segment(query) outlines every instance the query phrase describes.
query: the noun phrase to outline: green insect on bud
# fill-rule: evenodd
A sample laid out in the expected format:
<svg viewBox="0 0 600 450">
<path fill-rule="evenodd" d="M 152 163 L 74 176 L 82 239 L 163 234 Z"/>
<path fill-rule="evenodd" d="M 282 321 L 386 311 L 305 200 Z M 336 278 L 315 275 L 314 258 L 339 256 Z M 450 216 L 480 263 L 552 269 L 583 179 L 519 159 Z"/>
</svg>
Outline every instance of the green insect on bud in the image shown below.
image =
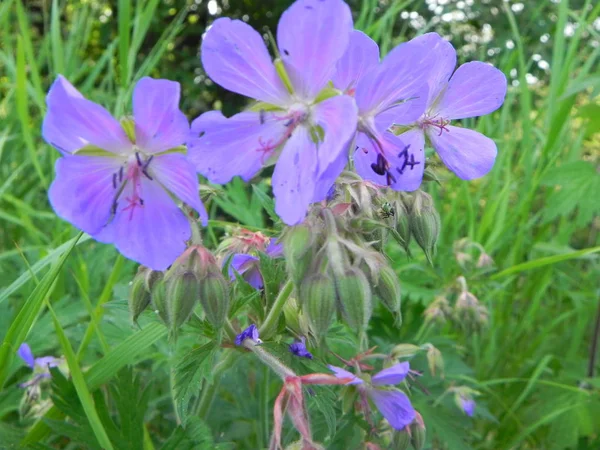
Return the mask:
<svg viewBox="0 0 600 450">
<path fill-rule="evenodd" d="M 335 275 L 335 282 L 338 303 L 338 307 L 344 319 L 350 327 L 358 331 L 363 331 L 367 328 L 372 312 L 372 295 L 370 286 L 366 276 L 360 269 L 353 267 L 345 271 L 343 275 Z"/>
<path fill-rule="evenodd" d="M 175 275 L 167 281 L 166 302 L 168 314 L 167 313 L 169 329 L 173 334 L 187 321 L 198 301 L 200 292 L 200 284 L 198 279 L 194 273 L 190 272 Z"/>
<path fill-rule="evenodd" d="M 319 342 L 327 332 L 333 320 L 336 308 L 336 288 L 333 279 L 328 275 L 316 273 L 310 276 L 304 280 L 301 286 L 299 296 L 303 312 L 305 315 L 311 330 Z"/>
<path fill-rule="evenodd" d="M 409 218 L 409 223 L 411 232 L 417 242 L 424 252 L 429 262 L 432 263 L 432 259 L 435 254 L 436 246 L 439 236 L 441 228 L 441 224 L 440 217 L 434 206 L 431 196 L 421 191 L 418 191 Z"/>
<path fill-rule="evenodd" d="M 426 428 L 422 417 L 420 413 L 416 412 L 416 416 L 414 420 L 410 425 L 411 435 L 411 443 L 414 450 L 421 450 L 424 448 L 426 440 Z"/>
<path fill-rule="evenodd" d="M 223 276 L 220 272 L 213 271 L 203 280 L 200 286 L 200 303 L 202 304 L 207 320 L 216 328 L 221 327 L 226 320 L 229 310 L 229 288 L 227 283 Z"/>
<path fill-rule="evenodd" d="M 379 278 L 375 287 L 375 294 L 392 313 L 396 319 L 396 325 L 400 326 L 402 321 L 401 312 L 401 289 L 398 277 L 394 271 L 390 266 L 385 265 L 380 268 L 379 274 Z"/>
</svg>

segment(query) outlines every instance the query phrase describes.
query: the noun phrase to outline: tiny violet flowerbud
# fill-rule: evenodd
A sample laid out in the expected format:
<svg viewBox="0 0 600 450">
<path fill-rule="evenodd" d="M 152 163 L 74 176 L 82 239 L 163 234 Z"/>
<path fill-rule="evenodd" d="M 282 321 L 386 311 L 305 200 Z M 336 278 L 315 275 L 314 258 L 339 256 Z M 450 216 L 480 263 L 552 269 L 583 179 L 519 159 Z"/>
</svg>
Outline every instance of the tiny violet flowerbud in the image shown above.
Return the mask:
<svg viewBox="0 0 600 450">
<path fill-rule="evenodd" d="M 329 275 L 316 273 L 306 278 L 302 283 L 299 294 L 299 299 L 310 328 L 315 337 L 320 341 L 327 332 L 333 320 L 336 308 L 336 287 L 334 281 Z"/>
<path fill-rule="evenodd" d="M 471 398 L 460 396 L 459 397 L 459 401 L 460 407 L 467 416 L 472 417 L 474 414 L 475 407 L 476 405 L 475 401 Z"/>
<path fill-rule="evenodd" d="M 296 341 L 288 346 L 291 353 L 297 356 L 306 358 L 313 359 L 313 356 L 307 349 L 305 344 L 306 338 L 301 336 L 300 341 Z"/>
<path fill-rule="evenodd" d="M 242 346 L 245 339 L 249 339 L 253 341 L 257 344 L 263 344 L 259 337 L 258 329 L 255 324 L 251 324 L 250 326 L 246 328 L 246 329 L 236 336 L 235 343 L 238 346 Z"/>
<path fill-rule="evenodd" d="M 370 286 L 367 278 L 363 272 L 357 268 L 353 267 L 345 271 L 343 275 L 335 277 L 336 290 L 339 310 L 347 324 L 353 329 L 359 332 L 364 331 L 368 325 L 372 311 L 372 295 Z"/>
<path fill-rule="evenodd" d="M 410 426 L 411 436 L 411 443 L 414 450 L 421 450 L 424 448 L 426 439 L 426 429 L 425 424 L 421 415 L 419 412 L 415 411 L 415 418 Z"/>
<path fill-rule="evenodd" d="M 432 259 L 435 254 L 437 242 L 440 234 L 441 226 L 441 220 L 430 195 L 421 191 L 417 191 L 409 217 L 409 223 L 412 234 L 417 242 L 424 252 L 429 262 L 432 263 Z"/>
</svg>

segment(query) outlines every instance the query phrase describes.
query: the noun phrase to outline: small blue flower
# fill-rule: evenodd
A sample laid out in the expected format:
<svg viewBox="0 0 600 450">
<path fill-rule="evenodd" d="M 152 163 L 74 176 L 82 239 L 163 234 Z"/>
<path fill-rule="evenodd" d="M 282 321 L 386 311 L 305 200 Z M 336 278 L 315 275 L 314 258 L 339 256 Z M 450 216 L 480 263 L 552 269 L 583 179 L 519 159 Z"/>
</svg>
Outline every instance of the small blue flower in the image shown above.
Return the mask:
<svg viewBox="0 0 600 450">
<path fill-rule="evenodd" d="M 460 404 L 462 409 L 467 416 L 472 417 L 474 414 L 475 407 L 476 405 L 475 401 L 471 398 L 461 396 L 460 399 Z"/>
<path fill-rule="evenodd" d="M 261 344 L 262 342 L 259 337 L 259 332 L 255 324 L 251 324 L 251 325 L 239 334 L 237 335 L 235 340 L 235 344 L 239 346 L 243 345 L 244 340 L 249 339 L 253 340 L 257 344 Z"/>
<path fill-rule="evenodd" d="M 293 343 L 289 345 L 289 348 L 290 352 L 297 356 L 306 358 L 311 359 L 313 359 L 313 355 L 308 351 L 305 345 L 305 337 L 300 337 L 300 341 L 296 341 Z"/>
<path fill-rule="evenodd" d="M 17 352 L 18 355 L 33 372 L 35 376 L 29 381 L 18 385 L 22 388 L 27 388 L 31 386 L 36 385 L 42 380 L 51 377 L 49 369 L 58 366 L 60 362 L 60 359 L 49 356 L 35 358 L 31 349 L 27 343 L 22 343 Z"/>
</svg>

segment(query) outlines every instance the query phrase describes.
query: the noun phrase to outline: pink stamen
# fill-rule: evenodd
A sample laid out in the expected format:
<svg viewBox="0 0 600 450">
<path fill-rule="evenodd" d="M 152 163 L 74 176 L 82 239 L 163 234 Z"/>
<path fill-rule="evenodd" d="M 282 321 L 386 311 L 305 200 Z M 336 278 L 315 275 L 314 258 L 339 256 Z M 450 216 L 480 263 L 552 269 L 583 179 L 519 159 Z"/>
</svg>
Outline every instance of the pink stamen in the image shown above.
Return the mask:
<svg viewBox="0 0 600 450">
<path fill-rule="evenodd" d="M 296 128 L 305 118 L 305 113 L 301 112 L 296 112 L 283 116 L 277 116 L 273 115 L 274 120 L 279 121 L 286 121 L 285 126 L 286 130 L 282 137 L 274 142 L 273 142 L 272 138 L 265 142 L 260 136 L 258 140 L 260 147 L 256 151 L 262 152 L 261 163 L 264 164 L 266 160 L 275 150 L 289 139 Z"/>
<path fill-rule="evenodd" d="M 443 131 L 449 132 L 449 130 L 446 126 L 450 124 L 450 120 L 442 118 L 437 118 L 437 116 L 427 117 L 420 123 L 422 128 L 429 126 L 439 129 L 438 137 L 442 135 Z"/>
</svg>

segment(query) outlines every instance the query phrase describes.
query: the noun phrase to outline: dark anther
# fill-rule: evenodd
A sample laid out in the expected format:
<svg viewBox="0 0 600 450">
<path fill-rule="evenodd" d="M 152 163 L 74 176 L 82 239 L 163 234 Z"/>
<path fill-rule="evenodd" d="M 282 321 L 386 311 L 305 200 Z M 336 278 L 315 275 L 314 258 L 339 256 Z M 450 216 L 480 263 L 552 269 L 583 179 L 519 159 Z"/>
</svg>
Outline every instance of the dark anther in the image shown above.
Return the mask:
<svg viewBox="0 0 600 450">
<path fill-rule="evenodd" d="M 198 136 L 198 138 L 200 138 L 204 136 L 205 135 L 205 131 L 201 131 Z"/>
<path fill-rule="evenodd" d="M 285 127 L 288 127 L 293 124 L 294 120 L 295 119 L 291 119 L 287 121 L 284 124 Z"/>
<path fill-rule="evenodd" d="M 415 154 L 411 154 L 410 157 L 410 161 L 407 161 L 405 164 L 411 167 L 410 168 L 412 171 L 414 167 L 414 166 L 420 164 L 420 162 L 416 161 L 415 162 L 414 155 Z"/>
<path fill-rule="evenodd" d="M 114 200 L 114 201 L 111 208 L 111 214 L 116 214 L 118 205 L 118 201 L 116 200 Z"/>
<path fill-rule="evenodd" d="M 155 155 L 151 155 L 146 161 L 143 167 L 144 170 L 147 169 L 147 168 L 152 160 L 153 160 L 154 156 Z"/>
<path fill-rule="evenodd" d="M 288 50 L 284 49 L 283 51 L 286 56 L 289 56 L 290 54 Z"/>
<path fill-rule="evenodd" d="M 139 166 L 141 167 L 142 166 L 142 162 L 140 156 L 138 152 L 135 152 L 135 154 L 138 165 Z"/>
<path fill-rule="evenodd" d="M 143 175 L 145 175 L 149 180 L 153 180 L 153 179 L 146 170 L 145 166 L 142 170 Z"/>
<path fill-rule="evenodd" d="M 391 184 L 396 182 L 396 179 L 389 170 L 387 171 L 386 172 L 386 182 L 389 187 Z"/>
<path fill-rule="evenodd" d="M 123 178 L 124 169 L 122 165 L 119 170 L 119 182 L 122 182 Z"/>
<path fill-rule="evenodd" d="M 261 125 L 265 123 L 266 118 L 266 114 L 264 110 L 261 109 L 259 112 L 259 120 Z"/>
<path fill-rule="evenodd" d="M 378 154 L 377 157 L 377 161 L 376 163 L 372 163 L 371 166 L 372 170 L 377 174 L 382 176 L 386 174 L 386 161 L 382 154 Z"/>
<path fill-rule="evenodd" d="M 113 173 L 112 180 L 113 188 L 116 189 L 117 187 L 117 173 Z"/>
<path fill-rule="evenodd" d="M 139 198 L 140 207 L 141 206 L 145 205 L 144 204 L 144 200 L 141 198 Z"/>
<path fill-rule="evenodd" d="M 408 145 L 398 154 L 398 158 L 404 158 L 403 164 L 400 168 L 396 168 L 397 171 L 402 175 L 404 170 L 409 163 L 409 159 L 408 150 L 410 147 L 410 145 Z M 413 156 L 413 162 L 414 160 L 414 154 Z"/>
</svg>

